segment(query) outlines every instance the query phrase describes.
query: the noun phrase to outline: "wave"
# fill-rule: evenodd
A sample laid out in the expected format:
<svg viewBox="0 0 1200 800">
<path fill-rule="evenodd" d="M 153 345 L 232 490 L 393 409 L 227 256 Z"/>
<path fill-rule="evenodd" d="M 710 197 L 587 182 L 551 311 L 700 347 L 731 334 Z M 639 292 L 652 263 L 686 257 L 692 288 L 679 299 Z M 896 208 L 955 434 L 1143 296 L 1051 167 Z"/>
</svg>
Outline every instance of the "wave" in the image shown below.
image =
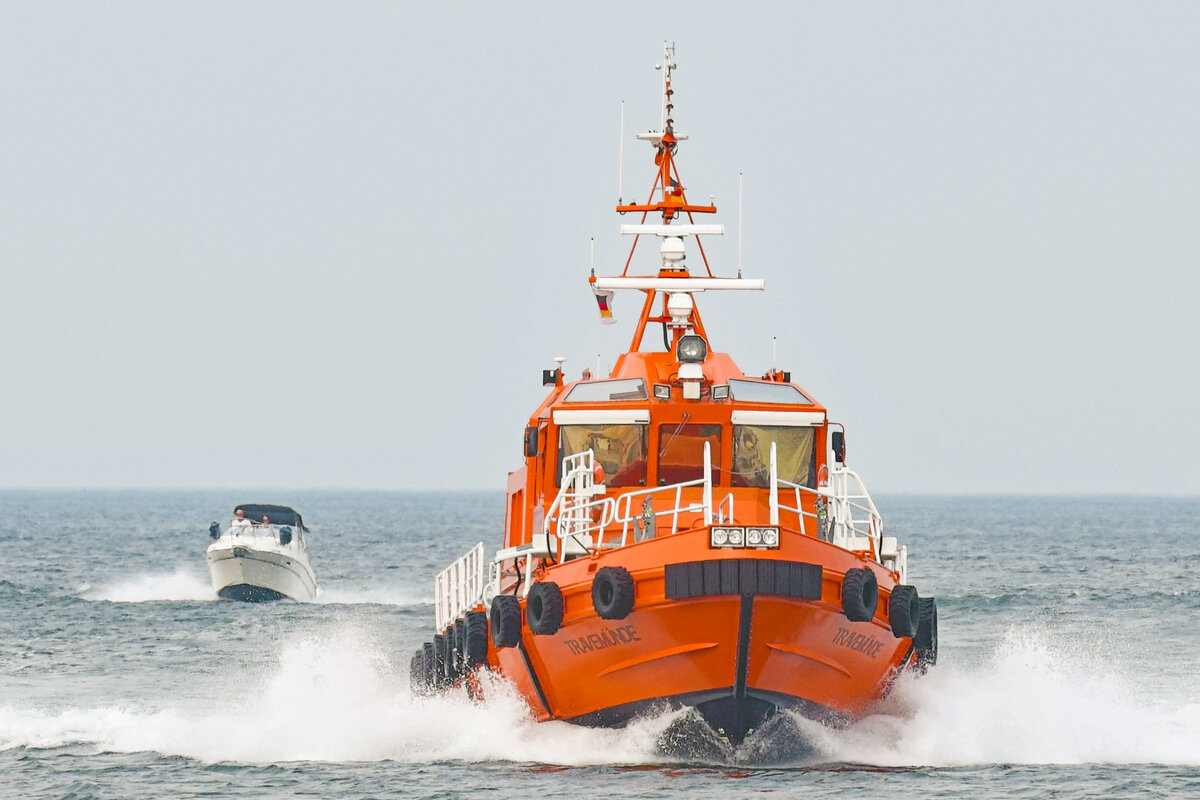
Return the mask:
<svg viewBox="0 0 1200 800">
<path fill-rule="evenodd" d="M 128 603 L 163 601 L 209 601 L 217 599 L 207 575 L 199 576 L 181 568 L 171 573 L 152 573 L 139 575 L 126 580 L 98 587 L 85 586 L 80 589 L 81 596 L 88 600 Z"/>
<path fill-rule="evenodd" d="M 797 722 L 818 760 L 892 767 L 953 767 L 987 764 L 1127 764 L 1140 763 L 1200 765 L 1200 704 L 1181 687 L 1166 692 L 1121 674 L 1121 665 L 1112 663 L 1112 651 L 1069 642 L 1055 648 L 1045 632 L 1009 633 L 986 664 L 974 670 L 940 665 L 924 677 L 902 676 L 883 713 L 871 716 L 844 730 L 834 730 L 802 719 Z"/>
<path fill-rule="evenodd" d="M 365 761 L 516 761 L 570 766 L 659 763 L 673 759 L 659 751 L 660 736 L 679 716 L 670 714 L 644 719 L 618 731 L 589 729 L 558 722 L 534 723 L 520 698 L 505 683 L 487 679 L 488 702 L 479 704 L 461 696 L 421 698 L 408 693 L 406 663 L 400 668 L 368 634 L 337 628 L 283 647 L 276 665 L 261 676 L 235 675 L 189 699 L 162 697 L 159 708 L 96 707 L 54 711 L 0 707 L 0 748 L 49 748 L 80 743 L 111 752 L 154 752 L 208 762 Z M 1066 648 L 1055 649 L 1044 633 L 1007 636 L 990 659 L 973 668 L 944 664 L 923 677 L 902 676 L 883 711 L 840 731 L 797 717 L 791 733 L 800 740 L 803 766 L 853 763 L 887 767 L 952 767 L 987 764 L 1142 763 L 1200 765 L 1200 704 L 1179 690 L 1150 690 L 1102 667 L 1106 662 Z"/>
<path fill-rule="evenodd" d="M 84 744 L 109 752 L 154 752 L 212 762 L 274 763 L 292 761 L 523 761 L 573 766 L 604 763 L 642 763 L 652 757 L 658 728 L 654 721 L 615 733 L 555 722 L 533 723 L 523 702 L 505 683 L 488 682 L 489 701 L 483 705 L 462 697 L 417 698 L 408 693 L 407 663 L 402 673 L 365 636 L 326 630 L 323 635 L 283 648 L 277 668 L 258 682 L 230 676 L 238 691 L 230 692 L 211 687 L 208 707 L 195 697 L 183 708 L 177 699 L 171 707 L 146 710 L 116 707 L 72 708 L 57 713 L 0 707 L 0 748 L 48 748 Z"/>
</svg>

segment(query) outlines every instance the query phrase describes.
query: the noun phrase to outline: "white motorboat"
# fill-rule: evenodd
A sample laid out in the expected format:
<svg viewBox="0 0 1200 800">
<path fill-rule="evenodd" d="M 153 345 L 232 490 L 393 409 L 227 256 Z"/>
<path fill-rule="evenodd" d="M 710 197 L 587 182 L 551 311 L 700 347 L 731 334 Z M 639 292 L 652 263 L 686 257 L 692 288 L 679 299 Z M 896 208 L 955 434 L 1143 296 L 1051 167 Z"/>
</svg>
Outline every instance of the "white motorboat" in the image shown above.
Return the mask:
<svg viewBox="0 0 1200 800">
<path fill-rule="evenodd" d="M 213 588 L 221 598 L 254 602 L 288 598 L 299 601 L 312 601 L 316 594 L 316 579 L 309 560 L 305 535 L 307 531 L 299 513 L 287 506 L 259 504 L 244 504 L 236 507 L 231 523 L 223 532 L 216 521 L 210 527 L 210 535 L 214 540 L 207 550 L 207 557 Z"/>
</svg>

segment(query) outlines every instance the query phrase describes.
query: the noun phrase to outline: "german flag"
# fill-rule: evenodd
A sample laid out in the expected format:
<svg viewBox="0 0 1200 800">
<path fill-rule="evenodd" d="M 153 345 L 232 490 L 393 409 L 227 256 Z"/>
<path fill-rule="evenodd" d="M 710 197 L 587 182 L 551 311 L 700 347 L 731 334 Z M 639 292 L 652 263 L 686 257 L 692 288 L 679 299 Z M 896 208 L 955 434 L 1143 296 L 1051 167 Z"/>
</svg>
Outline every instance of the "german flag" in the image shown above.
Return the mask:
<svg viewBox="0 0 1200 800">
<path fill-rule="evenodd" d="M 610 291 L 598 290 L 593 287 L 592 289 L 597 301 L 600 313 L 602 324 L 612 324 L 616 322 L 612 310 L 611 304 L 614 292 Z"/>
</svg>

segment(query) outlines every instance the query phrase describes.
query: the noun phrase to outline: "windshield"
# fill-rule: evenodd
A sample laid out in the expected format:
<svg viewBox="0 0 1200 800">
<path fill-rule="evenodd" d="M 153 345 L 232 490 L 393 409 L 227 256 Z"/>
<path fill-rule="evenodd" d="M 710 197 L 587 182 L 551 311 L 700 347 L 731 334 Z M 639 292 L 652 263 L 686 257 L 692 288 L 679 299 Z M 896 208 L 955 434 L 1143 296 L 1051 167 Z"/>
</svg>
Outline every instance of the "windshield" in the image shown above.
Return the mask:
<svg viewBox="0 0 1200 800">
<path fill-rule="evenodd" d="M 681 483 L 704 478 L 704 444 L 709 443 L 711 463 L 716 466 L 721 464 L 721 426 L 717 424 L 687 424 L 680 423 L 660 425 L 657 479 L 659 485 Z"/>
<path fill-rule="evenodd" d="M 815 473 L 814 428 L 804 427 L 760 426 L 740 425 L 734 427 L 733 466 L 732 485 L 768 488 L 770 481 L 770 448 L 773 441 L 776 445 L 777 474 L 779 479 L 810 488 L 815 488 Z"/>
<path fill-rule="evenodd" d="M 811 405 L 812 401 L 794 386 L 784 383 L 730 379 L 729 385 L 732 398 L 736 401 L 778 404 L 796 404 Z"/>
<path fill-rule="evenodd" d="M 564 425 L 559 428 L 559 454 L 561 458 L 591 449 L 596 460 L 604 469 L 606 486 L 621 486 L 646 485 L 647 426 L 639 424 L 596 425 Z M 562 477 L 560 472 L 556 479 L 560 486 Z"/>
<path fill-rule="evenodd" d="M 639 378 L 614 380 L 594 381 L 577 383 L 568 393 L 563 401 L 567 403 L 586 402 L 609 402 L 647 400 L 644 381 Z"/>
</svg>

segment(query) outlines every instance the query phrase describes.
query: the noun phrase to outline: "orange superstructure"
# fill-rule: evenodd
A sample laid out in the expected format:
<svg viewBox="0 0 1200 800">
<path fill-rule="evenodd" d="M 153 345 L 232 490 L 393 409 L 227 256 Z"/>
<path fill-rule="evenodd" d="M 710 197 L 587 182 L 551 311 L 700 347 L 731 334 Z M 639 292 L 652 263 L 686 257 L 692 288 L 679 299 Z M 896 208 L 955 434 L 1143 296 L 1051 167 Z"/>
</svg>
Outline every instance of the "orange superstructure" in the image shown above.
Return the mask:
<svg viewBox="0 0 1200 800">
<path fill-rule="evenodd" d="M 781 708 L 830 721 L 854 719 L 874 706 L 902 668 L 923 668 L 936 660 L 936 605 L 906 583 L 908 549 L 883 532 L 882 519 L 859 477 L 844 462 L 844 434 L 819 403 L 781 371 L 747 377 L 728 354 L 714 352 L 696 306 L 697 297 L 712 291 L 762 290 L 763 281 L 713 276 L 698 240 L 722 233 L 721 225 L 696 224 L 695 214 L 715 214 L 716 207 L 688 203 L 674 158 L 680 141 L 672 118 L 673 47 L 665 49 L 662 129 L 640 136 L 655 148 L 656 181 L 646 204 L 617 205 L 620 213 L 641 212 L 641 221 L 621 227 L 635 241 L 658 239 L 660 264 L 651 274 L 629 275 L 633 249 L 620 275 L 589 279 L 597 294 L 629 289 L 646 294 L 630 347 L 606 378 L 589 375 L 569 383 L 559 368 L 543 374 L 550 393 L 527 422 L 523 466 L 509 475 L 503 541 L 493 554 L 479 545 L 437 576 L 435 634 L 412 658 L 413 689 L 425 693 L 459 685 L 479 691 L 471 671 L 484 667 L 502 673 L 523 694 L 537 718 L 616 726 L 652 707 L 693 706 L 711 727 L 735 745 Z M 662 330 L 663 349 L 643 351 L 645 333 Z M 694 271 L 685 263 L 689 244 L 697 245 L 704 267 Z"/>
</svg>

